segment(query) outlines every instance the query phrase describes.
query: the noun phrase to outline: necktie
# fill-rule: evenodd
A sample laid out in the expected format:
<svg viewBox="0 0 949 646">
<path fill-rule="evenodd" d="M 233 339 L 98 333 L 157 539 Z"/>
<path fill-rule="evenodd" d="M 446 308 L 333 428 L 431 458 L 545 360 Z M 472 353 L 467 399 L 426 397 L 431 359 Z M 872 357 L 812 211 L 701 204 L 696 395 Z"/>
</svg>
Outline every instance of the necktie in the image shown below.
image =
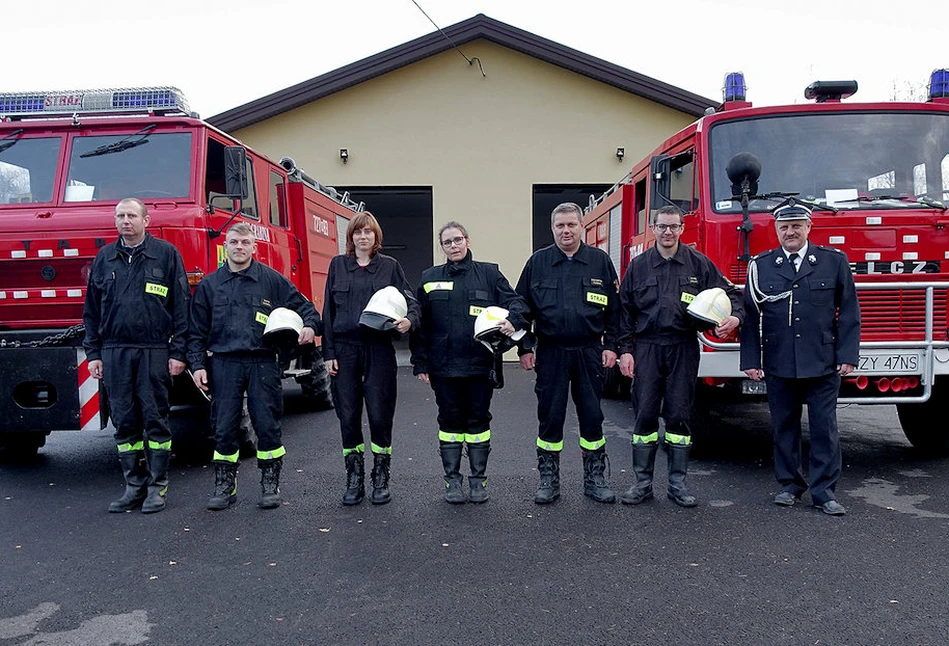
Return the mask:
<svg viewBox="0 0 949 646">
<path fill-rule="evenodd" d="M 798 263 L 800 256 L 798 252 L 794 252 L 789 255 L 789 259 L 795 271 L 797 271 L 799 267 Z"/>
</svg>

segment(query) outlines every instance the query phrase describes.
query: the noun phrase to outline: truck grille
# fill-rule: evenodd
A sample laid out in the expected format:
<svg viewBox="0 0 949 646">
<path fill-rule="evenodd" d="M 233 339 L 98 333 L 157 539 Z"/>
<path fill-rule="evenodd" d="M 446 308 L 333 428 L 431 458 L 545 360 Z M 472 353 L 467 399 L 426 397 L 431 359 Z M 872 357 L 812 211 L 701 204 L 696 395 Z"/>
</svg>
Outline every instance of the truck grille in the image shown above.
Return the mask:
<svg viewBox="0 0 949 646">
<path fill-rule="evenodd" d="M 86 258 L 61 258 L 39 259 L 31 258 L 0 262 L 0 289 L 44 289 L 85 288 L 87 280 L 84 275 L 83 268 L 87 265 L 91 266 L 92 259 Z"/>
<path fill-rule="evenodd" d="M 862 318 L 861 341 L 923 340 L 925 336 L 925 290 L 913 290 L 889 290 L 877 291 L 865 290 L 858 292 Z M 947 289 L 935 289 L 934 295 L 933 339 L 944 341 L 947 337 Z M 747 266 L 741 263 L 729 266 L 729 279 L 738 284 L 745 284 L 747 277 Z"/>
</svg>

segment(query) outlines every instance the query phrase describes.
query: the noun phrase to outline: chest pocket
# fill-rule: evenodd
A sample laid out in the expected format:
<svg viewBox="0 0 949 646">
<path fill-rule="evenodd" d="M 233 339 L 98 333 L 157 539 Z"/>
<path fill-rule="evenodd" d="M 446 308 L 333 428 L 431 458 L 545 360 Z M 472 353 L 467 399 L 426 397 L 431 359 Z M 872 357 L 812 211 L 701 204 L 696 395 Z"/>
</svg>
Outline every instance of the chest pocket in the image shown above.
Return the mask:
<svg viewBox="0 0 949 646">
<path fill-rule="evenodd" d="M 164 299 L 168 297 L 169 293 L 169 288 L 163 272 L 160 268 L 152 268 L 145 271 L 145 279 L 144 290 L 145 294 L 153 295 Z"/>
<path fill-rule="evenodd" d="M 598 279 L 585 278 L 582 282 L 582 297 L 584 302 L 588 305 L 601 309 L 607 307 L 609 303 L 609 295 L 603 281 Z"/>
<path fill-rule="evenodd" d="M 658 280 L 656 276 L 650 276 L 634 287 L 634 298 L 636 307 L 640 310 L 646 310 L 654 306 L 658 300 Z"/>
<path fill-rule="evenodd" d="M 819 278 L 811 277 L 808 279 L 812 302 L 816 305 L 829 305 L 833 303 L 835 294 L 835 286 L 834 282 L 825 278 L 823 279 Z"/>
<path fill-rule="evenodd" d="M 558 289 L 558 282 L 555 280 L 544 280 L 533 284 L 531 289 L 537 309 L 548 309 L 557 307 Z"/>
<path fill-rule="evenodd" d="M 486 290 L 469 290 L 467 293 L 469 306 L 468 309 L 468 314 L 473 317 L 478 316 L 485 307 L 495 304 L 490 301 L 490 293 Z"/>
<path fill-rule="evenodd" d="M 273 308 L 271 301 L 263 298 L 257 294 L 250 294 L 245 297 L 245 302 L 248 306 L 254 322 L 260 325 L 265 326 L 267 322 L 269 314 L 272 312 Z"/>
<path fill-rule="evenodd" d="M 679 278 L 679 293 L 675 295 L 683 309 L 687 308 L 694 298 L 700 291 L 697 279 L 693 277 L 684 276 Z"/>
</svg>

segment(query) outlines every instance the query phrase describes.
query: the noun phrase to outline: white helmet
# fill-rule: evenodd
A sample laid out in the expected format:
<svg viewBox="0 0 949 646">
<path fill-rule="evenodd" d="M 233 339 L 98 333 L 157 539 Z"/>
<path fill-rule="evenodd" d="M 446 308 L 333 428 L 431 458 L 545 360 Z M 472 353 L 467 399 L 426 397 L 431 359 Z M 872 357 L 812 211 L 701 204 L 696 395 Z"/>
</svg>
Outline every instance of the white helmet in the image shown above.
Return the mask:
<svg viewBox="0 0 949 646">
<path fill-rule="evenodd" d="M 370 299 L 359 319 L 359 324 L 378 330 L 389 330 L 394 329 L 394 322 L 405 317 L 408 311 L 406 298 L 399 289 L 393 286 L 388 286 L 375 292 Z"/>
<path fill-rule="evenodd" d="M 715 325 L 719 325 L 732 313 L 731 302 L 724 290 L 718 286 L 700 292 L 687 307 L 687 311 L 698 320 Z"/>
<path fill-rule="evenodd" d="M 271 344 L 295 344 L 304 326 L 303 318 L 296 312 L 290 309 L 280 307 L 273 310 L 269 315 L 263 332 L 264 340 Z"/>
<path fill-rule="evenodd" d="M 476 318 L 474 326 L 474 338 L 480 341 L 492 353 L 496 350 L 508 350 L 527 333 L 523 330 L 518 330 L 510 338 L 501 333 L 500 328 L 509 316 L 509 311 L 503 308 L 495 306 L 488 306 L 481 311 Z"/>
</svg>

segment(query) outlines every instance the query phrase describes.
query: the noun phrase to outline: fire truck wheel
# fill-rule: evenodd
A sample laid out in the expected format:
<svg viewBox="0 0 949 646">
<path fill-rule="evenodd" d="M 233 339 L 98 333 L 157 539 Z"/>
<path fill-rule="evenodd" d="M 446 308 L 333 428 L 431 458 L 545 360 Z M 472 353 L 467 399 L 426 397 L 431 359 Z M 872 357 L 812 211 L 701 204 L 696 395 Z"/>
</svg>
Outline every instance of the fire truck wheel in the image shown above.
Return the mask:
<svg viewBox="0 0 949 646">
<path fill-rule="evenodd" d="M 325 367 L 322 356 L 318 351 L 313 354 L 313 361 L 310 373 L 295 378 L 301 387 L 302 393 L 308 404 L 316 410 L 328 410 L 334 408 L 330 386 L 330 377 Z"/>
<path fill-rule="evenodd" d="M 0 434 L 0 455 L 6 460 L 18 461 L 27 460 L 35 457 L 39 448 L 45 445 L 48 433 L 38 432 L 13 432 Z"/>
<path fill-rule="evenodd" d="M 916 449 L 931 455 L 949 455 L 949 431 L 944 423 L 937 420 L 944 420 L 946 414 L 944 399 L 949 389 L 949 383 L 944 376 L 936 379 L 930 399 L 926 402 L 921 404 L 897 404 L 897 410 L 899 419 L 905 436 Z"/>
<path fill-rule="evenodd" d="M 606 370 L 603 385 L 603 397 L 610 399 L 627 400 L 630 398 L 631 386 L 631 380 L 621 374 L 618 365 Z"/>
</svg>

